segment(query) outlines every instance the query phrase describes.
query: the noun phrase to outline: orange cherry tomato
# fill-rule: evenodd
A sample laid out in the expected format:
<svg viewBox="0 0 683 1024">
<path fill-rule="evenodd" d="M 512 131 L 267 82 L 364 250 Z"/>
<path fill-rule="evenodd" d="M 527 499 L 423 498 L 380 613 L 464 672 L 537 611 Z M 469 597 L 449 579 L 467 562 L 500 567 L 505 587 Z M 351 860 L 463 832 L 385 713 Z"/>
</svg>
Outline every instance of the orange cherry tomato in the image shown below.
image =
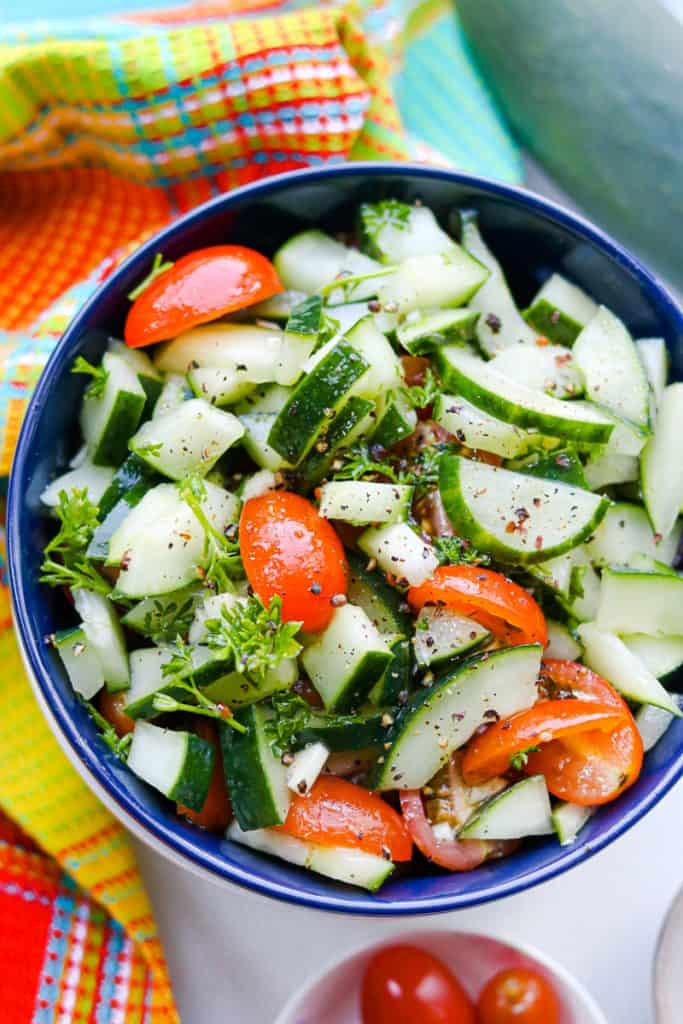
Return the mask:
<svg viewBox="0 0 683 1024">
<path fill-rule="evenodd" d="M 396 945 L 380 949 L 369 961 L 363 978 L 361 996 L 361 1010 L 362 1024 L 476 1024 L 475 1008 L 460 983 L 443 962 L 424 950 L 408 945 Z"/>
<path fill-rule="evenodd" d="M 571 736 L 592 729 L 610 732 L 623 722 L 622 712 L 612 705 L 575 699 L 542 701 L 529 708 L 496 722 L 471 740 L 464 753 L 462 764 L 463 777 L 468 785 L 475 785 L 506 772 L 510 769 L 512 756 L 532 747 L 545 744 L 558 738 Z"/>
<path fill-rule="evenodd" d="M 629 708 L 622 698 L 606 680 L 586 667 L 573 662 L 547 659 L 542 665 L 542 676 L 548 681 L 547 685 L 569 692 L 582 701 L 599 701 L 618 710 L 621 715 L 620 723 L 610 731 L 590 730 L 562 738 L 543 745 L 538 752 L 529 754 L 525 772 L 544 774 L 549 790 L 554 796 L 585 806 L 600 805 L 614 800 L 638 779 L 643 764 L 643 747 L 642 738 Z"/>
<path fill-rule="evenodd" d="M 273 264 L 260 253 L 244 246 L 224 245 L 200 249 L 183 256 L 150 283 L 132 304 L 126 319 L 123 338 L 130 347 L 141 347 L 172 338 L 189 329 L 265 299 L 283 290 Z"/>
<path fill-rule="evenodd" d="M 479 996 L 477 1007 L 479 1024 L 559 1024 L 561 1011 L 557 996 L 550 982 L 541 973 L 528 969 L 518 967 L 501 971 L 489 980 Z"/>
<path fill-rule="evenodd" d="M 205 802 L 201 810 L 197 812 L 178 803 L 177 813 L 196 825 L 209 831 L 223 833 L 231 821 L 233 815 L 224 774 L 222 756 L 215 725 L 207 719 L 196 718 L 193 724 L 195 733 L 215 746 L 216 754 L 213 770 Z"/>
<path fill-rule="evenodd" d="M 124 708 L 128 702 L 128 696 L 127 692 L 111 693 L 104 688 L 100 693 L 98 699 L 98 705 L 101 714 L 113 727 L 119 738 L 133 732 L 136 722 L 124 712 Z"/>
<path fill-rule="evenodd" d="M 358 785 L 333 775 L 320 775 L 307 795 L 293 795 L 285 823 L 279 828 L 289 834 L 304 840 L 323 845 L 349 847 L 397 861 L 409 861 L 412 855 L 412 842 L 401 816 L 379 796 Z"/>
<path fill-rule="evenodd" d="M 239 528 L 239 542 L 246 575 L 250 585 L 265 604 L 278 594 L 282 599 L 282 621 L 300 621 L 305 632 L 320 632 L 329 624 L 335 609 L 332 598 L 346 594 L 348 583 L 347 561 L 342 544 L 330 523 L 321 517 L 311 502 L 291 492 L 273 491 L 248 500 L 243 507 Z"/>
<path fill-rule="evenodd" d="M 547 629 L 545 619 L 537 602 L 521 587 L 500 573 L 476 566 L 458 565 L 448 565 L 437 568 L 430 579 L 408 591 L 408 602 L 418 610 L 426 604 L 440 604 L 467 615 L 483 613 L 490 623 L 490 616 L 503 621 L 498 631 L 517 643 L 540 643 L 545 647 L 547 643 Z M 515 629 L 517 634 L 504 629 L 505 622 Z"/>
</svg>

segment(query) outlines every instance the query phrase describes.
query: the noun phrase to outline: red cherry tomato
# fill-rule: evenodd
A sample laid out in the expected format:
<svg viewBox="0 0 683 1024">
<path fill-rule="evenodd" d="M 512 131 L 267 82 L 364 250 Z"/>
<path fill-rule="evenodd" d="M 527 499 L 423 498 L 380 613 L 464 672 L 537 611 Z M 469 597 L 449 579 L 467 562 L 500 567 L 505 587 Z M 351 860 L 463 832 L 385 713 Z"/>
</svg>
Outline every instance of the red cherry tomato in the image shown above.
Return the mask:
<svg viewBox="0 0 683 1024">
<path fill-rule="evenodd" d="M 475 1010 L 471 1001 L 457 979 L 439 959 L 419 948 L 407 945 L 394 945 L 381 950 L 369 960 L 363 980 L 361 998 L 362 1024 L 476 1024 Z"/>
<path fill-rule="evenodd" d="M 330 523 L 319 515 L 311 502 L 291 492 L 272 491 L 247 501 L 243 507 L 239 529 L 239 540 L 246 576 L 255 593 L 267 604 L 278 594 L 282 599 L 282 621 L 300 621 L 305 632 L 320 632 L 328 625 L 335 611 L 332 598 L 347 592 L 347 562 L 342 544 Z"/>
<path fill-rule="evenodd" d="M 499 972 L 488 982 L 479 996 L 478 1004 L 478 1014 L 479 1024 L 560 1024 L 560 1007 L 558 999 L 549 981 L 539 973 L 525 968 L 513 968 Z"/>
<path fill-rule="evenodd" d="M 134 731 L 135 721 L 123 711 L 129 699 L 127 692 L 117 693 L 111 693 L 105 689 L 100 692 L 98 699 L 98 705 L 101 714 L 113 727 L 118 737 L 122 737 Z"/>
<path fill-rule="evenodd" d="M 379 796 L 358 785 L 333 775 L 321 775 L 307 795 L 293 795 L 286 820 L 281 829 L 291 835 L 321 845 L 349 847 L 379 856 L 385 856 L 394 861 L 409 861 L 412 856 L 412 842 L 401 816 Z"/>
<path fill-rule="evenodd" d="M 485 840 L 460 840 L 454 839 L 442 841 L 437 840 L 432 826 L 425 812 L 421 792 L 417 790 L 404 790 L 399 792 L 399 797 L 404 820 L 415 844 L 423 855 L 434 864 L 454 872 L 467 871 L 477 868 L 492 854 L 495 844 Z"/>
<path fill-rule="evenodd" d="M 217 752 L 208 791 L 204 804 L 199 812 L 178 804 L 177 813 L 200 827 L 213 832 L 223 833 L 231 821 L 233 814 L 224 774 L 222 755 L 215 726 L 208 720 L 197 717 L 193 723 L 195 733 L 213 744 Z"/>
<path fill-rule="evenodd" d="M 486 618 L 484 624 L 508 643 L 540 643 L 545 647 L 547 643 L 547 628 L 543 614 L 537 602 L 521 587 L 500 573 L 479 567 L 463 565 L 450 565 L 437 568 L 430 579 L 408 591 L 408 602 L 418 610 L 426 604 L 439 604 L 476 618 L 480 615 Z M 507 630 L 505 624 L 511 626 L 514 630 Z"/>
<path fill-rule="evenodd" d="M 140 347 L 172 338 L 189 329 L 265 299 L 283 290 L 274 267 L 268 259 L 256 251 L 243 246 L 226 245 L 200 249 L 183 256 L 168 269 L 152 280 L 131 306 L 125 323 L 124 338 L 129 347 Z"/>
</svg>

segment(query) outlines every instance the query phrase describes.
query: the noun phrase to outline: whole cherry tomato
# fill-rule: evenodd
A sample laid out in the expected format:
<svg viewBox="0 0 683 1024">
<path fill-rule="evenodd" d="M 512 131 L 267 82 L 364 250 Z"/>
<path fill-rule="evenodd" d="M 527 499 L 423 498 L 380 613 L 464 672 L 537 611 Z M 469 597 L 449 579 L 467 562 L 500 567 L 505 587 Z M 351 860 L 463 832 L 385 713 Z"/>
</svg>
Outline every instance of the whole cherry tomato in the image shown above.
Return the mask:
<svg viewBox="0 0 683 1024">
<path fill-rule="evenodd" d="M 245 572 L 250 585 L 265 604 L 278 594 L 282 599 L 282 621 L 300 621 L 305 632 L 320 632 L 329 624 L 336 607 L 335 599 L 342 604 L 348 587 L 346 558 L 342 544 L 330 523 L 321 517 L 311 502 L 291 492 L 273 491 L 248 500 L 243 507 L 239 528 L 239 540 Z"/>
<path fill-rule="evenodd" d="M 560 1008 L 558 999 L 550 983 L 540 973 L 524 968 L 512 968 L 500 972 L 490 979 L 479 996 L 478 1005 L 479 1024 L 560 1024 Z"/>
<path fill-rule="evenodd" d="M 394 945 L 381 950 L 370 959 L 363 979 L 361 996 L 362 1024 L 477 1024 L 473 1004 L 456 978 L 440 960 L 424 950 L 408 945 Z"/>
<path fill-rule="evenodd" d="M 272 262 L 259 252 L 243 246 L 225 245 L 196 250 L 182 257 L 152 280 L 136 298 L 128 313 L 124 330 L 125 343 L 131 347 L 141 347 L 172 338 L 189 329 L 265 299 L 283 290 Z"/>
</svg>

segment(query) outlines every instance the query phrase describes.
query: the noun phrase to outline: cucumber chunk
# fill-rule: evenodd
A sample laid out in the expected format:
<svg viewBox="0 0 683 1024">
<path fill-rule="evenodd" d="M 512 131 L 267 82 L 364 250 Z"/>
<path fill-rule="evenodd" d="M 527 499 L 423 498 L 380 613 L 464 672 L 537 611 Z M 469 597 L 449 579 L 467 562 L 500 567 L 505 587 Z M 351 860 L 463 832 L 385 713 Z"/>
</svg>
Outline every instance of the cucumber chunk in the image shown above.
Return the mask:
<svg viewBox="0 0 683 1024">
<path fill-rule="evenodd" d="M 114 476 L 114 470 L 110 467 L 93 465 L 89 460 L 59 476 L 49 484 L 42 492 L 40 496 L 41 502 L 51 508 L 58 506 L 60 493 L 64 491 L 69 495 L 76 491 L 86 491 L 88 498 L 93 504 L 97 505 L 110 486 Z"/>
<path fill-rule="evenodd" d="M 364 203 L 360 205 L 359 216 L 362 248 L 367 254 L 385 264 L 397 264 L 408 258 L 449 251 L 455 243 L 440 227 L 433 213 L 428 207 L 411 205 L 391 198 L 375 203 Z"/>
<path fill-rule="evenodd" d="M 240 421 L 244 429 L 244 434 L 242 438 L 242 445 L 246 452 L 257 465 L 265 469 L 275 472 L 289 466 L 285 459 L 268 444 L 268 437 L 277 417 L 275 413 L 258 412 L 240 415 Z"/>
<path fill-rule="evenodd" d="M 217 409 L 202 399 L 194 399 L 184 403 L 180 408 L 173 412 L 146 422 L 130 440 L 129 444 L 132 451 L 160 473 L 175 480 L 180 480 L 194 471 L 205 476 L 225 452 L 243 436 L 244 428 L 239 419 L 230 413 Z"/>
<path fill-rule="evenodd" d="M 594 623 L 585 623 L 576 629 L 584 649 L 584 662 L 595 671 L 606 678 L 623 695 L 629 700 L 644 704 L 650 704 L 676 715 L 683 717 L 672 697 L 645 665 L 624 643 L 618 636 L 601 629 Z"/>
<path fill-rule="evenodd" d="M 227 323 L 221 321 L 190 328 L 171 341 L 158 346 L 154 356 L 156 368 L 165 372 L 186 374 L 196 366 L 238 372 L 243 380 L 254 384 L 270 382 L 276 380 L 276 369 L 282 354 L 283 334 L 279 329 L 261 327 L 249 324 Z"/>
<path fill-rule="evenodd" d="M 660 679 L 677 670 L 683 663 L 683 637 L 677 636 L 670 636 L 654 637 L 643 634 L 622 635 L 622 640 L 627 647 L 646 667 L 653 675 Z"/>
<path fill-rule="evenodd" d="M 159 477 L 146 463 L 135 455 L 129 454 L 125 460 L 115 472 L 110 485 L 104 493 L 99 503 L 99 511 L 100 521 L 103 522 L 106 517 L 123 497 L 142 482 L 159 482 Z"/>
<path fill-rule="evenodd" d="M 130 687 L 127 694 L 127 702 L 124 709 L 125 714 L 134 719 L 145 719 L 157 717 L 159 713 L 154 707 L 154 699 L 157 694 L 166 694 L 182 701 L 185 694 L 182 688 L 173 685 L 173 679 L 163 674 L 163 667 L 171 660 L 173 653 L 169 646 L 161 647 L 156 646 L 131 651 L 129 660 L 130 670 Z"/>
<path fill-rule="evenodd" d="M 322 486 L 319 501 L 319 512 L 324 518 L 342 520 L 358 526 L 373 523 L 393 523 L 406 520 L 410 515 L 414 488 L 409 485 L 402 485 L 387 483 L 374 483 L 363 481 L 333 481 Z"/>
<path fill-rule="evenodd" d="M 423 540 L 407 523 L 397 523 L 368 529 L 358 538 L 358 545 L 370 558 L 374 558 L 381 569 L 412 586 L 416 586 L 432 575 L 439 563 L 431 545 Z"/>
<path fill-rule="evenodd" d="M 588 444 L 605 444 L 615 427 L 612 421 L 587 404 L 562 401 L 528 388 L 499 374 L 490 366 L 459 347 L 446 346 L 436 351 L 435 356 L 444 387 L 453 393 L 460 395 L 491 415 L 525 429 L 535 429 L 545 435 Z"/>
<path fill-rule="evenodd" d="M 490 799 L 472 816 L 458 834 L 458 839 L 503 840 L 520 839 L 525 837 L 551 834 L 555 831 L 552 816 L 552 811 L 546 782 L 542 775 L 536 775 L 521 780 Z"/>
<path fill-rule="evenodd" d="M 640 473 L 639 461 L 636 456 L 620 454 L 607 447 L 590 456 L 584 470 L 587 483 L 592 490 L 598 490 L 607 486 L 634 482 L 638 481 Z"/>
<path fill-rule="evenodd" d="M 393 721 L 392 716 L 380 710 L 371 710 L 350 717 L 345 721 L 337 715 L 328 718 L 322 714 L 313 715 L 308 723 L 297 735 L 297 746 L 320 742 L 331 751 L 349 751 L 381 746 L 386 738 L 388 730 Z"/>
<path fill-rule="evenodd" d="M 578 454 L 572 446 L 567 446 L 561 449 L 554 449 L 549 454 L 535 453 L 524 460 L 508 465 L 509 469 L 520 470 L 527 474 L 548 480 L 556 480 L 586 490 L 591 489 L 586 480 L 582 463 Z"/>
<path fill-rule="evenodd" d="M 599 605 L 596 618 L 599 629 L 626 635 L 640 633 L 656 637 L 673 636 L 683 636 L 683 579 L 671 573 L 643 572 L 607 568 L 603 570 Z"/>
<path fill-rule="evenodd" d="M 683 528 L 683 523 L 679 522 L 666 538 L 659 539 L 653 531 L 645 511 L 641 506 L 625 503 L 616 503 L 609 508 L 602 522 L 598 527 L 593 537 L 588 543 L 586 549 L 591 560 L 597 566 L 621 565 L 628 566 L 633 565 L 633 559 L 644 555 L 671 566 L 677 552 Z"/>
<path fill-rule="evenodd" d="M 529 344 L 511 346 L 495 354 L 490 363 L 491 368 L 496 372 L 533 390 L 546 393 L 558 399 L 568 399 L 580 396 L 584 390 L 584 378 L 569 349 L 560 345 L 547 345 Z"/>
<path fill-rule="evenodd" d="M 285 287 L 309 294 L 315 293 L 342 275 L 369 275 L 383 270 L 382 265 L 357 250 L 349 248 L 320 231 L 312 229 L 300 233 L 292 237 L 276 252 L 273 261 L 281 281 Z M 358 283 L 348 290 L 347 301 L 369 298 L 376 294 L 376 285 L 372 278 Z"/>
<path fill-rule="evenodd" d="M 569 597 L 558 595 L 558 599 L 571 618 L 581 622 L 592 621 L 597 617 L 602 587 L 601 579 L 590 562 L 584 546 L 572 550 L 571 555 L 573 563 Z"/>
<path fill-rule="evenodd" d="M 388 644 L 392 657 L 383 673 L 368 695 L 370 703 L 379 707 L 395 705 L 399 700 L 402 693 L 407 693 L 410 683 L 413 660 L 411 652 L 411 643 L 405 636 L 384 634 L 384 638 Z"/>
<path fill-rule="evenodd" d="M 357 323 L 346 335 L 347 340 L 356 350 L 366 362 L 368 369 L 360 378 L 354 388 L 354 393 L 375 398 L 391 392 L 403 385 L 403 379 L 400 363 L 390 344 L 376 325 L 372 317 L 368 316 Z"/>
<path fill-rule="evenodd" d="M 380 302 L 385 306 L 395 307 L 399 314 L 406 314 L 419 308 L 461 306 L 468 302 L 481 287 L 489 275 L 487 269 L 463 249 L 454 244 L 447 252 L 410 257 L 402 262 L 390 276 L 378 279 L 377 294 Z M 478 308 L 471 302 L 472 308 Z"/>
<path fill-rule="evenodd" d="M 271 321 L 286 321 L 291 315 L 295 307 L 307 297 L 305 293 L 289 289 L 278 293 L 272 296 L 246 308 L 243 313 L 249 318 L 261 318 Z"/>
<path fill-rule="evenodd" d="M 191 733 L 164 729 L 147 722 L 141 721 L 136 723 L 127 763 L 132 772 L 171 800 L 196 811 L 202 810 L 207 795 L 215 758 L 215 750 L 211 743 Z"/>
<path fill-rule="evenodd" d="M 416 661 L 422 667 L 428 666 L 434 668 L 456 657 L 475 650 L 488 642 L 491 638 L 491 633 L 485 628 L 472 620 L 441 607 L 425 606 L 420 610 L 415 627 L 415 641 L 414 645 Z"/>
<path fill-rule="evenodd" d="M 297 468 L 296 475 L 302 489 L 310 489 L 319 483 L 328 473 L 339 452 L 350 445 L 360 436 L 371 430 L 374 423 L 374 401 L 353 395 L 337 412 L 320 442 L 314 446 Z"/>
<path fill-rule="evenodd" d="M 575 566 L 574 555 L 576 548 L 566 553 L 545 561 L 527 566 L 527 572 L 560 597 L 570 599 L 573 595 L 573 584 L 575 580 Z"/>
<path fill-rule="evenodd" d="M 188 372 L 187 379 L 195 397 L 203 399 L 212 405 L 222 407 L 232 404 L 247 397 L 255 388 L 256 384 L 245 379 L 245 374 L 234 368 L 193 367 Z"/>
<path fill-rule="evenodd" d="M 144 598 L 129 609 L 121 618 L 122 625 L 159 643 L 172 643 L 179 634 L 184 635 L 187 630 L 187 622 L 192 619 L 194 610 L 202 598 L 202 590 L 197 586 L 190 586 L 173 592 L 155 597 Z"/>
<path fill-rule="evenodd" d="M 147 476 L 141 476 L 137 482 L 128 488 L 111 510 L 102 519 L 94 531 L 86 552 L 88 557 L 96 561 L 106 561 L 109 556 L 109 546 L 111 538 L 119 528 L 132 509 L 141 502 L 145 495 L 158 480 L 157 474 L 149 472 Z"/>
<path fill-rule="evenodd" d="M 74 605 L 82 621 L 82 628 L 94 653 L 100 662 L 104 679 L 110 692 L 117 692 L 128 688 L 130 680 L 128 660 L 124 635 L 116 612 L 111 602 L 102 594 L 79 588 L 73 591 Z"/>
<path fill-rule="evenodd" d="M 163 386 L 153 410 L 153 417 L 160 417 L 177 409 L 186 401 L 191 398 L 193 393 L 184 375 L 167 373 Z"/>
<path fill-rule="evenodd" d="M 301 376 L 303 365 L 313 352 L 317 345 L 325 324 L 325 316 L 322 297 L 316 294 L 304 299 L 293 308 L 287 321 L 280 360 L 276 372 L 276 381 L 282 385 L 294 385 Z"/>
<path fill-rule="evenodd" d="M 237 711 L 234 718 L 247 728 L 245 733 L 241 733 L 225 724 L 220 725 L 220 736 L 226 780 L 236 819 L 241 829 L 248 831 L 281 824 L 285 821 L 290 801 L 286 770 L 279 757 L 274 754 L 268 739 L 266 726 L 271 714 L 261 705 L 251 705 Z"/>
<path fill-rule="evenodd" d="M 266 469 L 262 469 L 245 478 L 238 493 L 244 503 L 252 498 L 259 497 L 277 488 L 277 479 L 275 475 L 272 471 Z"/>
<path fill-rule="evenodd" d="M 416 412 L 399 393 L 388 395 L 386 402 L 378 415 L 375 429 L 372 435 L 373 443 L 388 448 L 409 436 L 414 431 L 417 424 L 417 416 Z"/>
<path fill-rule="evenodd" d="M 680 439 L 683 420 L 683 383 L 675 383 L 664 389 L 659 404 L 655 432 L 643 450 L 641 457 L 642 488 L 645 505 L 654 530 L 665 539 L 671 533 L 683 503 L 683 461 L 680 457 Z"/>
<path fill-rule="evenodd" d="M 644 338 L 635 341 L 636 349 L 645 369 L 652 393 L 655 413 L 658 407 L 663 392 L 667 384 L 669 365 L 669 358 L 666 343 L 663 338 Z"/>
<path fill-rule="evenodd" d="M 118 466 L 127 455 L 128 440 L 135 431 L 141 418 L 147 399 L 145 391 L 138 379 L 137 375 L 124 358 L 107 351 L 102 358 L 102 367 L 107 374 L 103 392 L 99 397 L 85 394 L 81 409 L 81 428 L 93 465 Z"/>
<path fill-rule="evenodd" d="M 548 642 L 545 652 L 545 657 L 554 659 L 575 661 L 582 657 L 582 648 L 564 624 L 550 619 L 546 619 L 548 634 Z"/>
<path fill-rule="evenodd" d="M 468 308 L 451 309 L 431 311 L 416 310 L 408 314 L 396 330 L 396 339 L 407 352 L 413 355 L 428 353 L 445 344 L 466 342 L 473 339 L 479 314 Z"/>
<path fill-rule="evenodd" d="M 346 710 L 362 703 L 391 660 L 392 654 L 386 641 L 363 610 L 350 604 L 346 604 L 336 610 L 330 624 L 320 636 L 304 650 L 300 660 L 328 710 Z"/>
<path fill-rule="evenodd" d="M 355 849 L 343 847 L 323 846 L 307 842 L 285 833 L 268 829 L 244 831 L 234 821 L 228 829 L 228 838 L 257 851 L 270 854 L 296 865 L 341 882 L 357 886 L 373 892 L 377 891 L 394 870 L 394 864 L 380 857 Z"/>
<path fill-rule="evenodd" d="M 320 741 L 316 741 L 309 744 L 297 752 L 288 768 L 286 774 L 288 787 L 292 792 L 302 794 L 308 793 L 324 768 L 330 753 L 329 748 Z"/>
<path fill-rule="evenodd" d="M 643 705 L 636 713 L 634 717 L 643 742 L 644 753 L 650 751 L 665 734 L 673 721 L 675 716 L 665 710 L 649 705 Z"/>
<path fill-rule="evenodd" d="M 490 452 L 506 459 L 518 457 L 527 453 L 538 441 L 538 438 L 514 425 L 496 418 L 481 410 L 460 396 L 442 394 L 437 399 L 434 409 L 434 419 L 461 442 L 471 448 Z"/>
<path fill-rule="evenodd" d="M 552 816 L 553 826 L 561 846 L 569 845 L 575 840 L 578 834 L 595 812 L 595 807 L 577 805 L 569 802 L 561 802 L 553 809 Z"/>
<path fill-rule="evenodd" d="M 74 692 L 86 700 L 91 700 L 100 690 L 105 683 L 102 665 L 96 652 L 82 626 L 65 630 L 55 634 L 53 643 L 63 664 Z"/>
<path fill-rule="evenodd" d="M 299 676 L 296 658 L 282 660 L 275 668 L 267 670 L 264 678 L 258 682 L 253 681 L 240 672 L 228 672 L 203 687 L 203 692 L 206 697 L 214 702 L 235 708 L 255 703 L 275 694 L 290 689 Z"/>
<path fill-rule="evenodd" d="M 447 763 L 453 751 L 465 744 L 486 720 L 487 711 L 495 711 L 502 718 L 535 704 L 538 694 L 536 686 L 542 650 L 539 645 L 526 645 L 492 651 L 463 663 L 432 686 L 416 693 L 399 713 L 388 737 L 392 747 L 380 756 L 369 780 L 370 788 L 381 790 L 422 788 Z"/>
<path fill-rule="evenodd" d="M 610 499 L 555 481 L 548 481 L 455 456 L 444 455 L 440 461 L 439 487 L 445 510 L 455 530 L 477 549 L 489 552 L 501 560 L 516 563 L 533 563 L 555 557 L 580 544 L 592 534 L 606 513 Z"/>
<path fill-rule="evenodd" d="M 571 347 L 583 328 L 598 313 L 598 305 L 583 290 L 559 274 L 555 272 L 543 285 L 532 301 L 525 314 L 526 320 L 542 335 L 559 344 Z"/>
<path fill-rule="evenodd" d="M 588 322 L 575 341 L 573 350 L 574 360 L 584 375 L 587 397 L 599 406 L 604 407 L 614 415 L 629 422 L 645 437 L 650 432 L 649 407 L 649 386 L 644 368 L 633 341 L 624 324 L 602 305 L 595 316 Z"/>
<path fill-rule="evenodd" d="M 141 349 L 133 349 L 120 340 L 111 337 L 109 341 L 108 350 L 124 359 L 137 375 L 139 381 L 145 392 L 147 399 L 143 415 L 148 417 L 157 402 L 163 387 L 162 376 L 154 366 L 148 354 Z"/>
</svg>

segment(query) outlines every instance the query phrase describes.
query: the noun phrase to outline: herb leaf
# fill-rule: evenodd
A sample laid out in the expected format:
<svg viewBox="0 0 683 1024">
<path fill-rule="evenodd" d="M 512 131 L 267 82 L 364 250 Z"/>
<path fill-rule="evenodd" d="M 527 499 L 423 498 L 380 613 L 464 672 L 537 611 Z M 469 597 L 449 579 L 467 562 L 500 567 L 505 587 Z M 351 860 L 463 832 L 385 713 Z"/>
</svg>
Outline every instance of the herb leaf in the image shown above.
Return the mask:
<svg viewBox="0 0 683 1024">
<path fill-rule="evenodd" d="M 220 532 L 209 520 L 202 506 L 207 496 L 206 482 L 196 473 L 186 477 L 177 484 L 184 502 L 189 506 L 201 525 L 205 535 L 204 548 L 204 556 L 208 567 L 200 573 L 207 587 L 217 593 L 230 592 L 234 591 L 233 578 L 242 573 L 242 565 L 237 537 L 231 538 Z"/>
<path fill-rule="evenodd" d="M 417 384 L 400 388 L 401 395 L 410 406 L 415 409 L 423 409 L 433 404 L 440 393 L 440 385 L 435 376 L 431 368 L 427 368 L 422 385 Z"/>
<path fill-rule="evenodd" d="M 71 589 L 90 589 L 106 595 L 110 593 L 111 587 L 87 559 L 85 553 L 98 522 L 98 508 L 87 498 L 87 488 L 82 490 L 60 491 L 55 513 L 60 522 L 60 529 L 45 548 L 40 581 L 54 587 L 66 586 Z"/>
<path fill-rule="evenodd" d="M 537 752 L 541 749 L 537 746 L 530 746 L 524 750 L 516 752 L 510 756 L 510 767 L 517 771 L 522 771 L 526 766 L 528 762 L 528 755 L 531 753 Z"/>
<path fill-rule="evenodd" d="M 267 608 L 258 597 L 252 595 L 245 601 L 236 601 L 232 607 L 222 607 L 220 617 L 206 620 L 207 644 L 213 651 L 232 652 L 235 670 L 261 683 L 268 672 L 274 669 L 285 659 L 296 657 L 302 646 L 294 639 L 301 626 L 300 622 L 283 622 L 281 616 L 282 599 L 275 595 Z"/>
<path fill-rule="evenodd" d="M 402 475 L 391 462 L 374 458 L 371 450 L 363 442 L 349 447 L 343 454 L 344 460 L 342 467 L 334 474 L 334 480 L 358 480 L 370 475 L 374 476 L 378 475 L 386 477 L 393 483 L 403 482 Z"/>
<path fill-rule="evenodd" d="M 489 565 L 491 560 L 490 556 L 477 550 L 466 540 L 460 536 L 446 537 L 437 536 L 432 538 L 433 547 L 441 565 Z"/>
<path fill-rule="evenodd" d="M 274 753 L 279 757 L 294 746 L 297 736 L 309 723 L 312 713 L 310 705 L 302 698 L 291 690 L 272 695 L 271 699 L 272 717 L 265 722 L 265 732 Z"/>
<path fill-rule="evenodd" d="M 101 714 L 92 701 L 82 701 L 86 708 L 90 716 L 94 721 L 103 740 L 112 752 L 123 761 L 127 759 L 128 750 L 132 741 L 132 733 L 119 737 L 111 723 Z"/>
<path fill-rule="evenodd" d="M 78 356 L 75 361 L 71 369 L 71 373 L 91 375 L 92 380 L 85 390 L 86 397 L 91 398 L 101 398 L 104 393 L 108 376 L 108 371 L 102 366 L 96 366 L 92 364 L 82 356 Z"/>
<path fill-rule="evenodd" d="M 153 264 L 148 274 L 127 296 L 130 301 L 133 301 L 139 297 L 159 275 L 170 269 L 174 265 L 173 261 L 164 261 L 162 253 L 157 253 L 154 258 Z"/>
</svg>

